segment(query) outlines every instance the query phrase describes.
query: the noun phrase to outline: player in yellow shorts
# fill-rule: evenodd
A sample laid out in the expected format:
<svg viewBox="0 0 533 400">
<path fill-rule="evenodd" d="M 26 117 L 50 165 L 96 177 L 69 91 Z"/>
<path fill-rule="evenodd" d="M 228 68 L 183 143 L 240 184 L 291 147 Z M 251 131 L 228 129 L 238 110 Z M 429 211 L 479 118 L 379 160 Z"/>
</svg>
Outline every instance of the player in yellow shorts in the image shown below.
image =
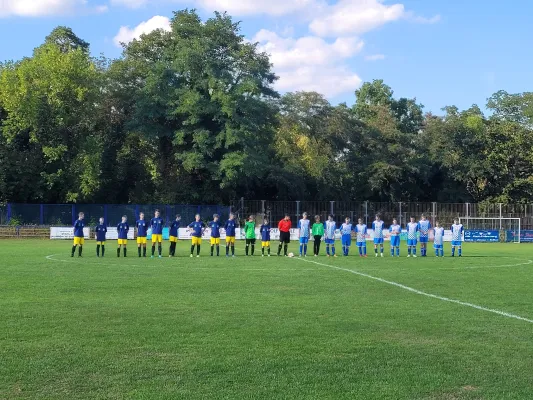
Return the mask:
<svg viewBox="0 0 533 400">
<path fill-rule="evenodd" d="M 151 258 L 154 258 L 155 253 L 155 249 L 156 243 L 158 246 L 158 254 L 159 258 L 162 258 L 162 239 L 163 221 L 160 217 L 160 210 L 155 210 L 154 218 L 152 218 L 150 222 L 150 226 L 152 230 L 152 253 Z"/>
<path fill-rule="evenodd" d="M 129 226 L 127 222 L 127 216 L 124 215 L 122 218 L 122 222 L 117 225 L 118 240 L 117 257 L 120 257 L 120 250 L 122 247 L 123 251 L 124 257 L 127 257 L 127 246 L 128 238 Z"/>
<path fill-rule="evenodd" d="M 78 256 L 82 258 L 82 251 L 84 243 L 84 233 L 83 231 L 85 226 L 84 219 L 84 213 L 80 211 L 78 220 L 75 221 L 74 226 L 74 238 L 72 250 L 71 257 L 74 257 L 76 247 L 78 247 Z"/>
<path fill-rule="evenodd" d="M 229 218 L 226 222 L 224 226 L 224 230 L 226 235 L 226 257 L 230 257 L 229 252 L 231 247 L 232 256 L 235 257 L 235 249 L 236 223 L 234 214 L 230 212 Z"/>
<path fill-rule="evenodd" d="M 139 212 L 139 220 L 136 221 L 137 237 L 138 257 L 146 257 L 147 237 L 148 223 L 145 219 L 145 216 L 143 212 Z M 142 250 L 142 255 L 141 253 Z"/>
<path fill-rule="evenodd" d="M 198 213 L 195 217 L 195 221 L 191 223 L 188 227 L 190 232 L 192 236 L 191 251 L 190 257 L 194 257 L 193 256 L 195 245 L 197 249 L 197 253 L 196 257 L 200 257 L 200 251 L 202 240 L 202 236 L 204 232 L 205 228 L 205 224 L 201 221 L 201 217 Z"/>
<path fill-rule="evenodd" d="M 215 255 L 214 254 L 214 250 L 216 247 L 216 253 L 218 257 L 220 254 L 220 234 L 221 224 L 219 221 L 219 216 L 220 215 L 216 214 L 213 217 L 213 221 L 208 224 L 208 225 L 211 230 L 211 236 L 210 240 L 211 248 L 211 256 Z"/>
<path fill-rule="evenodd" d="M 97 244 L 97 257 L 100 257 L 100 250 L 101 248 L 101 253 L 103 258 L 105 254 L 105 243 L 106 239 L 107 227 L 104 222 L 104 218 L 103 217 L 99 219 L 99 223 L 100 224 L 95 227 L 95 233 Z"/>
<path fill-rule="evenodd" d="M 271 227 L 269 223 L 268 219 L 265 218 L 263 223 L 260 228 L 260 232 L 262 241 L 262 257 L 266 256 L 265 255 L 265 249 L 267 249 L 268 255 L 270 258 L 270 239 Z"/>
<path fill-rule="evenodd" d="M 175 256 L 176 248 L 179 236 L 179 230 L 181 223 L 181 217 L 180 215 L 176 215 L 176 219 L 175 220 L 171 225 L 169 231 L 169 240 L 170 244 L 169 257 L 173 257 Z"/>
</svg>

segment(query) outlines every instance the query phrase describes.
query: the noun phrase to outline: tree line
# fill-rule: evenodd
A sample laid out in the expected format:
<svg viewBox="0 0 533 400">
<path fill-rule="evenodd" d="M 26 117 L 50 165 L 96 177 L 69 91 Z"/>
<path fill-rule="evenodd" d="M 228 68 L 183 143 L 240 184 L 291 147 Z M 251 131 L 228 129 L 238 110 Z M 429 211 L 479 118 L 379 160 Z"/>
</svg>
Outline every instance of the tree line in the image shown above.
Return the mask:
<svg viewBox="0 0 533 400">
<path fill-rule="evenodd" d="M 333 105 L 318 92 L 298 92 L 281 95 L 274 90 L 275 76 L 268 56 L 241 35 L 239 25 L 226 14 L 217 14 L 203 22 L 195 11 L 185 10 L 174 13 L 169 32 L 157 30 L 125 45 L 120 59 L 91 58 L 89 44 L 67 27 L 57 27 L 28 58 L 0 63 L 0 202 L 33 203 L 228 203 L 238 197 L 272 200 L 332 200 L 475 202 L 530 202 L 533 194 L 533 93 L 511 94 L 500 91 L 487 100 L 488 117 L 475 105 L 463 112 L 453 106 L 445 107 L 442 117 L 426 113 L 416 99 L 395 98 L 392 89 L 380 80 L 365 83 L 355 93 L 355 105 Z"/>
</svg>

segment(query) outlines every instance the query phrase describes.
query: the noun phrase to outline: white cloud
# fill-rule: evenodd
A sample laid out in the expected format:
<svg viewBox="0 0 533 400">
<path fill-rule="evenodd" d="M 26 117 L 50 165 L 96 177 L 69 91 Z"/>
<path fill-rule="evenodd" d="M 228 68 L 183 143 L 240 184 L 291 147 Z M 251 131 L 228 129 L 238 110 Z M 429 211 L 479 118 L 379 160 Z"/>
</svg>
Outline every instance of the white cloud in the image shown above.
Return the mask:
<svg viewBox="0 0 533 400">
<path fill-rule="evenodd" d="M 365 56 L 365 60 L 368 61 L 374 61 L 383 60 L 386 58 L 385 55 L 381 54 L 372 54 L 374 55 L 369 55 Z"/>
<path fill-rule="evenodd" d="M 18 16 L 23 17 L 33 17 L 59 15 L 72 13 L 78 10 L 88 10 L 96 12 L 103 12 L 107 11 L 107 6 L 98 6 L 94 8 L 87 8 L 87 0 L 0 0 L 0 17 Z"/>
<path fill-rule="evenodd" d="M 172 0 L 176 3 L 188 3 L 193 6 L 200 7 L 206 10 L 213 11 L 226 11 L 232 15 L 239 16 L 263 14 L 277 16 L 285 15 L 308 9 L 315 9 L 317 5 L 322 3 L 325 0 Z M 150 0 L 111 0 L 111 4 L 116 5 L 121 5 L 133 8 L 138 8 L 148 4 Z"/>
<path fill-rule="evenodd" d="M 139 8 L 147 4 L 147 0 L 111 0 L 111 4 L 114 5 L 120 5 L 125 6 L 131 8 Z"/>
<path fill-rule="evenodd" d="M 138 39 L 142 34 L 146 34 L 158 29 L 162 29 L 166 31 L 170 31 L 170 20 L 168 17 L 160 16 L 155 16 L 150 19 L 141 23 L 132 29 L 128 26 L 122 26 L 119 31 L 117 35 L 113 39 L 115 44 L 120 47 L 122 43 L 129 43 L 134 39 Z"/>
<path fill-rule="evenodd" d="M 383 4 L 381 0 L 340 0 L 334 5 L 330 6 L 322 16 L 317 17 L 311 22 L 310 27 L 311 31 L 320 36 L 335 36 L 351 34 L 361 34 L 377 28 L 389 22 L 395 21 L 405 17 L 406 15 L 404 4 L 397 4 L 387 5 Z"/>
<path fill-rule="evenodd" d="M 275 71 L 280 78 L 276 85 L 279 91 L 294 91 L 298 90 L 317 91 L 331 97 L 354 90 L 361 84 L 361 79 L 346 66 L 343 62 L 359 53 L 364 46 L 364 42 L 355 37 L 339 38 L 330 44 L 323 39 L 313 36 L 309 36 L 296 39 L 290 38 L 284 38 L 271 31 L 261 30 L 253 37 L 253 42 L 259 42 L 259 50 L 270 54 Z"/>
</svg>

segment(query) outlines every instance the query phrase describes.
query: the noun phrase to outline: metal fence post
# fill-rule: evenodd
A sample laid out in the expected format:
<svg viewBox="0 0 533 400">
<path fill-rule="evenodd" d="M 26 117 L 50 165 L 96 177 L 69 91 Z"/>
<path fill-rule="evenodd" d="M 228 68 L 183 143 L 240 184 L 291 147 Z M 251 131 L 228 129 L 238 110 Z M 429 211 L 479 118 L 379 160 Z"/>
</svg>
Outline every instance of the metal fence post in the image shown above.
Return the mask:
<svg viewBox="0 0 533 400">
<path fill-rule="evenodd" d="M 432 225 L 435 226 L 436 216 L 437 218 L 436 212 L 437 208 L 437 204 L 438 203 L 434 202 L 432 204 Z"/>
<path fill-rule="evenodd" d="M 72 206 L 72 225 L 74 225 L 76 220 L 77 220 L 76 215 L 76 208 L 74 203 Z"/>
<path fill-rule="evenodd" d="M 365 224 L 368 225 L 368 201 L 365 201 Z"/>
<path fill-rule="evenodd" d="M 402 204 L 403 203 L 399 202 L 399 225 L 402 226 Z"/>
<path fill-rule="evenodd" d="M 11 220 L 12 214 L 12 207 L 11 203 L 8 203 L 7 206 L 7 223 L 9 224 Z"/>
<path fill-rule="evenodd" d="M 469 229 L 469 205 L 470 205 L 469 203 L 465 203 L 466 211 L 466 219 L 467 227 L 465 228 Z"/>
<path fill-rule="evenodd" d="M 104 206 L 104 221 L 106 226 L 109 226 L 108 215 L 108 206 L 106 203 Z"/>
<path fill-rule="evenodd" d="M 499 229 L 501 232 L 502 228 L 502 203 L 499 203 Z"/>
<path fill-rule="evenodd" d="M 297 220 L 299 219 L 300 213 L 300 201 L 296 201 L 296 212 Z"/>
<path fill-rule="evenodd" d="M 40 224 L 41 226 L 44 225 L 44 205 L 42 204 L 40 204 Z"/>
<path fill-rule="evenodd" d="M 335 203 L 334 201 L 330 201 L 330 213 L 333 217 L 334 213 L 334 203 Z"/>
<path fill-rule="evenodd" d="M 265 205 L 266 201 L 265 200 L 261 200 L 261 211 L 263 219 L 264 219 L 266 214 L 265 213 Z"/>
</svg>

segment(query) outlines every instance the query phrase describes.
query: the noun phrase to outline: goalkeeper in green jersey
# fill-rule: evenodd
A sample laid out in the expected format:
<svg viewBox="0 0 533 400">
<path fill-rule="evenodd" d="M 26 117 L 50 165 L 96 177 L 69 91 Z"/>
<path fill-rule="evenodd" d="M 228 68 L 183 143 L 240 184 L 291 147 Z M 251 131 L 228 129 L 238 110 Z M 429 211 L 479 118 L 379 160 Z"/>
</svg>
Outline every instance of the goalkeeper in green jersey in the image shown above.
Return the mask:
<svg viewBox="0 0 533 400">
<path fill-rule="evenodd" d="M 254 217 L 251 215 L 246 223 L 244 227 L 246 243 L 246 256 L 248 256 L 251 249 L 251 256 L 255 255 L 254 254 L 255 248 L 256 235 L 255 230 L 255 224 Z"/>
</svg>

